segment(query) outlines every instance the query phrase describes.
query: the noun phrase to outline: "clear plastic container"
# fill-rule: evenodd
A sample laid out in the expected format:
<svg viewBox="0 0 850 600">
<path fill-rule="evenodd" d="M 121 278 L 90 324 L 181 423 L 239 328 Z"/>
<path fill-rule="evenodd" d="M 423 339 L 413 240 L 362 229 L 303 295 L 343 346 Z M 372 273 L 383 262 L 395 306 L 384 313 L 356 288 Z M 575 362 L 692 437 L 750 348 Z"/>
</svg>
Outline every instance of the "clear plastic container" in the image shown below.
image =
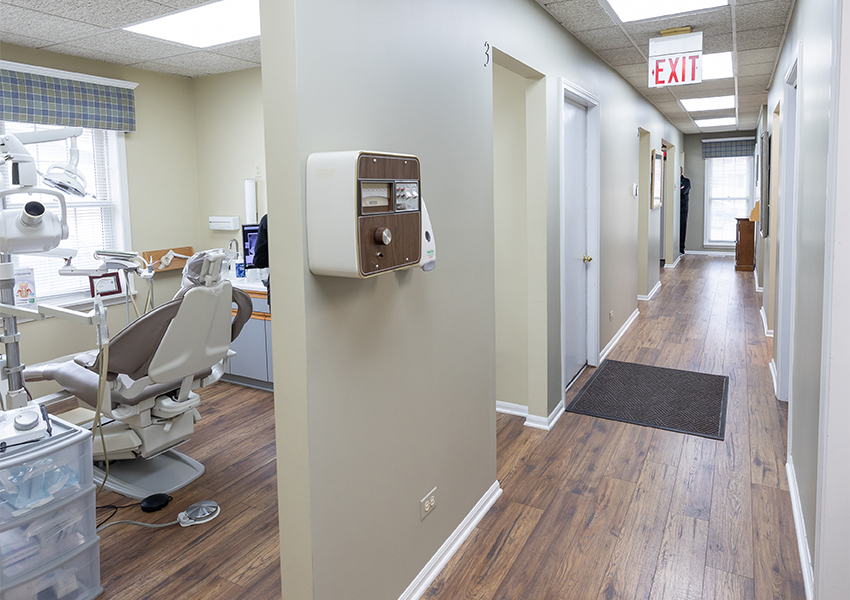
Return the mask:
<svg viewBox="0 0 850 600">
<path fill-rule="evenodd" d="M 97 597 L 103 591 L 100 585 L 99 538 L 96 537 L 69 556 L 45 565 L 34 572 L 28 572 L 26 578 L 22 577 L 0 584 L 0 600 L 41 600 L 45 599 L 58 600 L 89 600 Z"/>
<path fill-rule="evenodd" d="M 66 499 L 55 502 L 0 526 L 0 581 L 9 580 L 36 569 L 45 564 L 85 544 L 96 536 L 95 505 L 95 485 Z"/>
<path fill-rule="evenodd" d="M 92 486 L 91 433 L 87 431 L 52 417 L 53 436 L 36 442 L 9 449 L 0 455 L 0 529 L 3 524 L 47 505 L 54 501 L 71 496 Z"/>
</svg>

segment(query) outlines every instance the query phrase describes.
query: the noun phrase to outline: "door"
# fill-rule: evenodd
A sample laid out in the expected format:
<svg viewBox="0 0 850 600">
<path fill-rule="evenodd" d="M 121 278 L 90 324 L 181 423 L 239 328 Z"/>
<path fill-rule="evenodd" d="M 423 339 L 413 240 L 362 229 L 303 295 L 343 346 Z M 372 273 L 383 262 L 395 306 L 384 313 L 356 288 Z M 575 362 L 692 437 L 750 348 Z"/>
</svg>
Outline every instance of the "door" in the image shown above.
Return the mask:
<svg viewBox="0 0 850 600">
<path fill-rule="evenodd" d="M 587 277 L 588 262 L 584 261 L 587 253 L 587 200 L 588 196 L 587 173 L 588 140 L 587 109 L 565 98 L 563 117 L 563 168 L 562 241 L 562 252 L 561 305 L 563 377 L 568 384 L 587 364 L 588 317 L 587 304 Z"/>
</svg>

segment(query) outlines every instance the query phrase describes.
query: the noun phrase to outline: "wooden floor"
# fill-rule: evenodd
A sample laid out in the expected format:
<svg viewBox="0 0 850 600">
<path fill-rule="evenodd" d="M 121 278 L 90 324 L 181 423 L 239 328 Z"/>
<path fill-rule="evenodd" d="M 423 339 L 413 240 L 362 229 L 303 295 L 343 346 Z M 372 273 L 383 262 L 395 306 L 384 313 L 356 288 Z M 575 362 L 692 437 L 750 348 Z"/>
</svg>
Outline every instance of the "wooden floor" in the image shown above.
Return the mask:
<svg viewBox="0 0 850 600">
<path fill-rule="evenodd" d="M 180 447 L 181 451 L 204 464 L 206 471 L 199 479 L 173 494 L 172 503 L 159 513 L 143 513 L 139 507 L 121 509 L 112 520 L 129 519 L 151 523 L 164 523 L 175 520 L 178 513 L 197 501 L 210 499 L 219 503 L 222 513 L 212 522 L 185 528 L 175 526 L 159 529 L 143 529 L 135 526 L 117 525 L 101 531 L 101 583 L 105 592 L 99 599 L 142 600 L 273 600 L 281 598 L 273 402 L 272 393 L 220 382 L 200 392 L 202 399 L 199 409 L 202 417 L 192 438 Z M 97 505 L 128 504 L 134 501 L 110 492 L 98 494 Z M 110 510 L 97 510 L 98 519 L 109 516 Z"/>
<path fill-rule="evenodd" d="M 772 348 L 762 329 L 752 273 L 735 272 L 733 260 L 685 255 L 675 269 L 662 269 L 662 289 L 651 301 L 639 303 L 640 315 L 608 357 L 616 360 L 727 375 L 731 378 L 725 441 L 717 441 L 565 412 L 550 433 L 523 426 L 523 418 L 499 414 L 497 438 L 498 477 L 504 492 L 422 598 L 429 599 L 525 600 L 596 599 L 755 600 L 805 598 L 785 467 L 786 406 L 775 400 L 768 364 Z M 589 368 L 566 395 L 568 404 L 590 375 Z"/>
</svg>

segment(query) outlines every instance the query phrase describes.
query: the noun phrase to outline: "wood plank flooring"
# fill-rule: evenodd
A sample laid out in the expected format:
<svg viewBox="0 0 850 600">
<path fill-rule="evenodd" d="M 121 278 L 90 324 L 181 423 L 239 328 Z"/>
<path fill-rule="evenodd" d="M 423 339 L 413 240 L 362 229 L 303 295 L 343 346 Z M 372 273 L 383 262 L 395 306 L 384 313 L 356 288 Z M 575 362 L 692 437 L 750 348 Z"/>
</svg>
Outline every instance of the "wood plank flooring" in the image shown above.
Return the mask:
<svg viewBox="0 0 850 600">
<path fill-rule="evenodd" d="M 662 289 L 652 301 L 638 303 L 641 314 L 608 358 L 731 376 L 725 441 L 717 441 L 565 412 L 550 433 L 523 426 L 523 418 L 498 414 L 497 423 L 498 478 L 505 491 L 422 598 L 432 600 L 471 598 L 482 600 L 624 599 L 727 600 L 797 599 L 805 598 L 785 469 L 786 406 L 775 400 L 768 365 L 772 340 L 765 338 L 758 314 L 760 296 L 755 292 L 752 273 L 736 272 L 731 259 L 685 255 L 675 269 L 662 269 Z M 589 368 L 566 395 L 568 403 L 592 374 Z"/>
<path fill-rule="evenodd" d="M 146 529 L 125 525 L 107 528 L 100 533 L 102 599 L 139 600 L 273 600 L 281 597 L 273 402 L 272 393 L 222 382 L 200 391 L 202 417 L 192 438 L 178 449 L 205 465 L 206 471 L 199 479 L 174 493 L 170 505 L 158 513 L 145 513 L 137 506 L 121 509 L 112 520 L 127 519 L 150 523 L 165 523 L 175 520 L 178 513 L 196 501 L 212 499 L 221 505 L 221 514 L 212 522 L 187 528 L 176 526 L 159 529 Z M 136 502 L 105 490 L 97 499 L 98 506 L 109 504 L 122 505 Z M 58 415 L 69 407 L 58 405 L 50 410 Z M 111 511 L 97 510 L 98 518 L 105 519 Z"/>
</svg>

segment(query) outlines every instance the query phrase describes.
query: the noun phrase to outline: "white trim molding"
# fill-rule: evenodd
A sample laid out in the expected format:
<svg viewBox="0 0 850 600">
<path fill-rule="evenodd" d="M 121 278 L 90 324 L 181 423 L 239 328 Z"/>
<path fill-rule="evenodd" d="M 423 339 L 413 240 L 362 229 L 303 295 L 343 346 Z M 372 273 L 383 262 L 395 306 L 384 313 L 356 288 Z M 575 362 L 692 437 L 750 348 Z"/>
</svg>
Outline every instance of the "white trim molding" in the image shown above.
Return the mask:
<svg viewBox="0 0 850 600">
<path fill-rule="evenodd" d="M 638 295 L 638 301 L 647 301 L 651 300 L 656 293 L 661 289 L 662 285 L 660 280 L 647 295 Z"/>
<path fill-rule="evenodd" d="M 677 266 L 680 261 L 682 257 L 682 254 L 679 254 L 676 259 L 672 264 L 665 264 L 664 268 L 669 269 L 673 269 Z"/>
<path fill-rule="evenodd" d="M 134 89 L 140 84 L 133 82 L 107 78 L 86 74 L 65 71 L 43 67 L 7 61 L 0 61 L 0 69 L 3 69 L 32 74 L 71 80 L 128 89 Z"/>
<path fill-rule="evenodd" d="M 639 317 L 639 309 L 636 308 L 620 329 L 602 351 L 599 356 L 599 363 L 601 364 L 633 323 Z"/>
<path fill-rule="evenodd" d="M 550 431 L 565 410 L 565 401 L 563 398 L 548 417 L 542 417 L 529 414 L 526 418 L 524 425 L 530 427 Z"/>
<path fill-rule="evenodd" d="M 813 566 L 805 529 L 805 524 L 802 512 L 801 500 L 792 457 L 789 456 L 786 465 L 792 508 L 803 578 L 804 587 L 807 600 L 813 600 L 814 596 L 814 579 Z"/>
<path fill-rule="evenodd" d="M 419 600 L 434 580 L 491 507 L 502 493 L 498 479 L 482 497 L 429 561 L 399 598 L 399 600 Z"/>
<path fill-rule="evenodd" d="M 765 335 L 767 337 L 773 338 L 774 334 L 774 330 L 768 329 L 766 313 L 763 305 L 759 311 L 761 318 Z"/>
<path fill-rule="evenodd" d="M 775 358 L 771 358 L 769 365 L 769 367 L 772 379 L 775 397 L 779 400 L 778 387 L 778 376 L 776 363 Z"/>
<path fill-rule="evenodd" d="M 528 416 L 528 406 L 506 402 L 498 401 L 496 403 L 496 412 L 498 413 L 524 417 Z"/>
</svg>

